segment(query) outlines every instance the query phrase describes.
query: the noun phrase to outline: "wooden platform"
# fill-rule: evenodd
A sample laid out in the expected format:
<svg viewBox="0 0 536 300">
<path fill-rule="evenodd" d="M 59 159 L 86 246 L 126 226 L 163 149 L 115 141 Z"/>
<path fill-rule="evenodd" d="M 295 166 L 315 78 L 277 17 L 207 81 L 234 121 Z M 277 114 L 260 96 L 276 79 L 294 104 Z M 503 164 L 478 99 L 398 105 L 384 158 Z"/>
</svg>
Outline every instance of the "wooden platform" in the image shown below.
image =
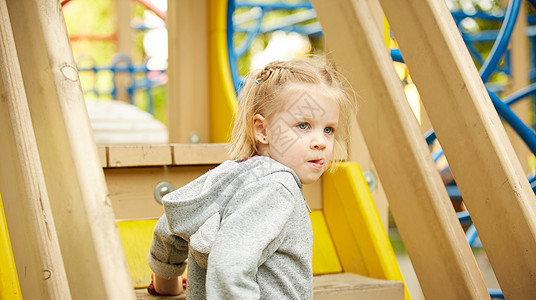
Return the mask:
<svg viewBox="0 0 536 300">
<path fill-rule="evenodd" d="M 374 279 L 370 278 L 348 273 L 342 273 L 338 274 L 315 276 L 313 280 L 314 284 L 314 300 L 329 300 L 333 299 L 342 300 L 350 299 L 371 300 L 381 300 L 390 299 L 388 300 L 404 299 L 404 288 L 402 282 Z M 137 289 L 136 293 L 137 299 L 186 299 L 185 294 L 167 297 L 161 296 L 156 297 L 147 293 L 146 289 Z"/>
</svg>

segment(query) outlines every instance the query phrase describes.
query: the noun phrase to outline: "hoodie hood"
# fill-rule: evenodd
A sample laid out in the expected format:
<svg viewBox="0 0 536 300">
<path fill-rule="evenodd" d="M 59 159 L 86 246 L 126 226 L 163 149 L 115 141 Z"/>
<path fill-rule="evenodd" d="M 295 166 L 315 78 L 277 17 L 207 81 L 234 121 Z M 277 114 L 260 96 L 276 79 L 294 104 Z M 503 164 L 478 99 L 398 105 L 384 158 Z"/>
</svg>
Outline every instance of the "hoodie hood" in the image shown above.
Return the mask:
<svg viewBox="0 0 536 300">
<path fill-rule="evenodd" d="M 208 220 L 216 214 L 221 215 L 227 205 L 239 189 L 243 188 L 249 184 L 278 173 L 274 178 L 287 176 L 293 178 L 301 191 L 302 185 L 298 177 L 291 169 L 268 157 L 256 156 L 242 162 L 234 161 L 226 161 L 185 186 L 164 196 L 163 203 L 165 212 L 170 229 L 173 233 L 190 242 L 190 238 Z M 219 220 L 210 223 L 219 223 Z"/>
</svg>

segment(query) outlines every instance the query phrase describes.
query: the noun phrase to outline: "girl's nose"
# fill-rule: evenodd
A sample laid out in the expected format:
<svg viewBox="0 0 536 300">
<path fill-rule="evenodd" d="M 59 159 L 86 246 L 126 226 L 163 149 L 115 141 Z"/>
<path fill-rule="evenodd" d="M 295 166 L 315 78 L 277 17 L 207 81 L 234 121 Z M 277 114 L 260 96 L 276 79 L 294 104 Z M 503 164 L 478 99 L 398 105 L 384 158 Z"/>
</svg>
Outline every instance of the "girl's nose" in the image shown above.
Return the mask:
<svg viewBox="0 0 536 300">
<path fill-rule="evenodd" d="M 326 147 L 326 141 L 324 137 L 322 136 L 314 136 L 311 142 L 311 148 L 317 150 L 324 150 Z"/>
</svg>

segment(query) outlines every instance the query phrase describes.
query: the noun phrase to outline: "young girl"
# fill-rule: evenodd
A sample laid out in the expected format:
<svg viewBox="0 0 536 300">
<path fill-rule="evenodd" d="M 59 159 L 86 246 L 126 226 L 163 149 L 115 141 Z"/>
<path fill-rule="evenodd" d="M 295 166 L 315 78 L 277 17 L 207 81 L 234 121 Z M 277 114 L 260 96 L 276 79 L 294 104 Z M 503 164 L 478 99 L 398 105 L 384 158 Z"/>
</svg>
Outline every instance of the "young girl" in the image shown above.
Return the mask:
<svg viewBox="0 0 536 300">
<path fill-rule="evenodd" d="M 353 106 L 336 73 L 326 66 L 318 65 L 310 60 L 295 60 L 287 62 L 273 61 L 262 70 L 251 75 L 241 92 L 239 109 L 232 136 L 230 152 L 235 161 L 227 161 L 185 186 L 165 196 L 163 200 L 165 214 L 157 222 L 148 261 L 153 271 L 153 282 L 149 288 L 150 293 L 173 295 L 183 292 L 179 277 L 185 270 L 188 257 L 188 299 L 260 299 L 312 299 L 312 230 L 308 206 L 302 194 L 302 184 L 314 183 L 329 166 L 333 156 L 339 159 L 344 158 L 348 143 L 349 122 L 353 114 Z"/>
</svg>

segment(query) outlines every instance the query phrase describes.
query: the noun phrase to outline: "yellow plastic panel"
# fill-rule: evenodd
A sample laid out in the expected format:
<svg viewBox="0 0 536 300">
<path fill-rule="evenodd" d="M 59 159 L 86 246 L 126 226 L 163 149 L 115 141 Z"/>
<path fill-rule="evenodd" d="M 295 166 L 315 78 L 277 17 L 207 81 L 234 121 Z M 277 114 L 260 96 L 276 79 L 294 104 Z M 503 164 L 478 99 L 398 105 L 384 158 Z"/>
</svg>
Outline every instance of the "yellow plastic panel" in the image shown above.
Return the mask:
<svg viewBox="0 0 536 300">
<path fill-rule="evenodd" d="M 313 271 L 314 275 L 333 273 L 339 273 L 343 271 L 339 261 L 335 248 L 321 210 L 315 210 L 310 214 L 313 230 Z"/>
<path fill-rule="evenodd" d="M 0 197 L 0 300 L 7 300 L 22 299 L 17 273 L 8 232 L 1 196 Z"/>
<path fill-rule="evenodd" d="M 399 281 L 404 282 L 393 250 L 385 231 L 364 177 L 360 168 L 356 163 L 349 162 L 341 164 L 335 172 L 323 174 L 323 201 L 324 215 L 342 265 L 344 272 L 354 273 L 374 278 Z M 404 296 L 409 300 L 409 294 L 406 287 Z"/>
<path fill-rule="evenodd" d="M 136 288 L 142 288 L 149 285 L 151 276 L 151 271 L 148 265 L 147 258 L 149 251 L 154 228 L 158 219 L 150 219 L 148 220 L 140 220 L 118 221 L 117 223 L 133 285 Z M 310 214 L 313 228 L 313 273 L 316 275 L 321 274 L 338 273 L 342 271 L 342 268 L 324 218 L 322 211 L 316 210 Z"/>
<path fill-rule="evenodd" d="M 118 221 L 117 223 L 130 274 L 134 288 L 141 288 L 146 287 L 150 284 L 151 278 L 151 270 L 148 264 L 148 255 L 153 235 L 153 231 L 157 221 L 157 219 L 150 219 L 146 220 Z"/>
<path fill-rule="evenodd" d="M 212 143 L 221 143 L 228 142 L 233 124 L 234 115 L 238 109 L 238 103 L 231 76 L 227 48 L 227 36 L 226 32 L 227 20 L 227 1 L 213 0 L 209 0 L 207 5 L 208 9 L 208 22 L 209 32 L 208 49 L 209 53 L 210 101 L 210 134 Z"/>
</svg>

